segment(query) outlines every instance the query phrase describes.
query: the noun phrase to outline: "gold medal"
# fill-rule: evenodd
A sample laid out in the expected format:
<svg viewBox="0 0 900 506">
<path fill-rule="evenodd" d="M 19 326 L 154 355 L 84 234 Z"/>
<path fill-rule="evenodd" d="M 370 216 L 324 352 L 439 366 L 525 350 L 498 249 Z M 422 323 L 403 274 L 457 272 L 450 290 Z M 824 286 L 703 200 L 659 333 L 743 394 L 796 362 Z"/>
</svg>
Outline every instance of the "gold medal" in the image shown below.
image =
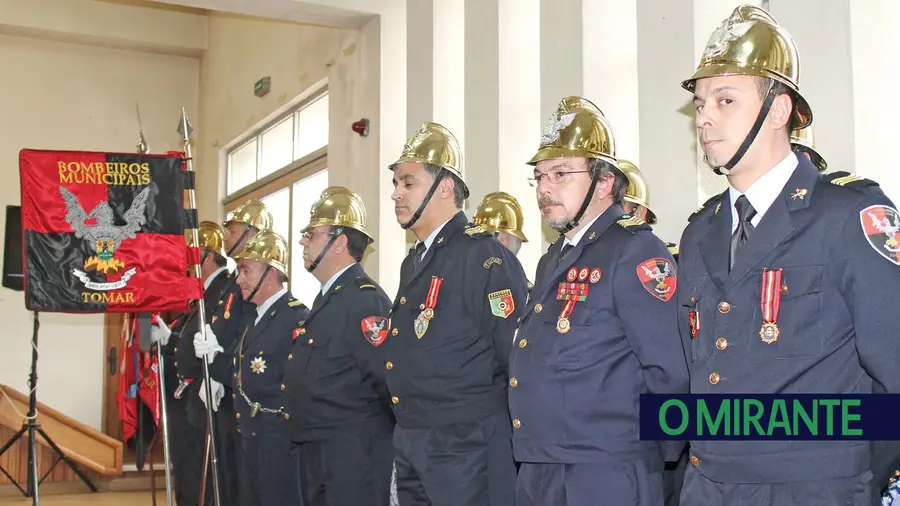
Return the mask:
<svg viewBox="0 0 900 506">
<path fill-rule="evenodd" d="M 780 332 L 776 323 L 772 322 L 767 322 L 762 325 L 759 335 L 764 343 L 769 344 L 774 342 L 778 339 Z"/>
<path fill-rule="evenodd" d="M 414 322 L 414 331 L 418 339 L 421 339 L 427 331 L 429 324 L 429 320 L 425 319 L 420 315 Z"/>
<path fill-rule="evenodd" d="M 223 315 L 225 319 L 229 319 L 231 314 L 230 311 L 226 310 Z"/>
<path fill-rule="evenodd" d="M 569 332 L 571 325 L 569 319 L 566 317 L 562 317 L 558 320 L 556 328 L 558 332 L 562 334 Z"/>
<path fill-rule="evenodd" d="M 430 320 L 434 318 L 434 309 L 430 307 L 426 307 L 422 312 L 419 318 L 423 318 L 427 320 Z"/>
</svg>

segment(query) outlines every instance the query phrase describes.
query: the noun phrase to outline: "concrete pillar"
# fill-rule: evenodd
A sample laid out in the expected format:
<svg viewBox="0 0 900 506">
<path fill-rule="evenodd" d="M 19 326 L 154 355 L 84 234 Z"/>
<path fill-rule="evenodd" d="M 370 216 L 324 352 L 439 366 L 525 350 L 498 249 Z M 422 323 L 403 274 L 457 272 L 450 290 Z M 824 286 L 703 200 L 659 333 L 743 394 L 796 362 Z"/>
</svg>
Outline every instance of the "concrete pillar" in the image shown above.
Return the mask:
<svg viewBox="0 0 900 506">
<path fill-rule="evenodd" d="M 443 124 L 456 136 L 464 153 L 466 144 L 464 104 L 465 100 L 465 3 L 461 0 L 433 0 L 433 57 L 432 61 L 433 87 L 432 120 Z M 428 67 L 420 64 L 409 68 L 409 72 L 429 72 Z M 410 125 L 410 135 L 419 125 Z"/>
</svg>

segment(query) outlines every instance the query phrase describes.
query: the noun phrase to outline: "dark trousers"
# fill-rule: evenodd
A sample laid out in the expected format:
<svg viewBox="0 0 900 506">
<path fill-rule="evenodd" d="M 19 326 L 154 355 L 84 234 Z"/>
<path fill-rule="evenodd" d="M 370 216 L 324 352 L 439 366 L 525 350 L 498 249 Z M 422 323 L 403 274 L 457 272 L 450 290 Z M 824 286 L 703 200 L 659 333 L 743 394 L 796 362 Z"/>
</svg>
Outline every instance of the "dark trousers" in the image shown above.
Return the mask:
<svg viewBox="0 0 900 506">
<path fill-rule="evenodd" d="M 239 471 L 241 463 L 241 438 L 237 430 L 234 407 L 232 403 L 226 401 L 230 398 L 231 390 L 226 388 L 226 394 L 216 413 L 216 434 L 218 443 L 216 447 L 219 473 L 221 506 L 238 506 L 240 497 L 240 475 Z"/>
<path fill-rule="evenodd" d="M 663 473 L 664 501 L 664 506 L 679 506 L 680 502 L 680 496 L 689 457 L 689 450 L 687 445 L 677 461 L 665 463 L 665 469 Z"/>
<path fill-rule="evenodd" d="M 393 455 L 393 447 L 390 433 L 376 433 L 366 430 L 351 430 L 328 440 L 306 442 L 299 445 L 305 478 L 302 488 L 306 496 L 306 506 L 389 506 Z"/>
<path fill-rule="evenodd" d="M 516 489 L 516 506 L 663 506 L 663 481 L 661 471 L 651 471 L 644 460 L 623 460 L 601 463 L 561 464 L 521 463 Z"/>
<path fill-rule="evenodd" d="M 205 430 L 191 423 L 191 404 L 187 395 L 194 385 L 189 385 L 185 394 L 181 399 L 175 399 L 171 395 L 167 400 L 167 411 L 170 439 L 169 443 L 173 469 L 172 475 L 175 500 L 179 506 L 196 506 L 199 502 Z M 196 396 L 196 386 L 192 391 Z M 157 444 L 162 444 L 161 438 Z"/>
<path fill-rule="evenodd" d="M 242 434 L 240 480 L 241 506 L 303 506 L 301 488 L 301 471 L 299 448 L 290 440 L 285 429 L 269 429 L 263 428 L 254 435 Z M 351 468 L 344 472 L 354 472 Z"/>
<path fill-rule="evenodd" d="M 867 471 L 861 475 L 847 478 L 833 478 L 796 482 L 765 483 L 759 484 L 721 483 L 708 480 L 695 466 L 689 466 L 686 472 L 681 498 L 681 506 L 782 506 L 805 505 L 828 506 L 857 506 L 871 504 L 871 472 Z M 778 465 L 775 460 L 771 465 Z"/>
<path fill-rule="evenodd" d="M 515 502 L 515 466 L 512 454 L 510 419 L 506 414 L 488 416 L 480 421 L 423 429 L 407 429 L 398 425 L 394 432 L 394 441 L 397 490 L 400 506 L 513 506 Z"/>
</svg>

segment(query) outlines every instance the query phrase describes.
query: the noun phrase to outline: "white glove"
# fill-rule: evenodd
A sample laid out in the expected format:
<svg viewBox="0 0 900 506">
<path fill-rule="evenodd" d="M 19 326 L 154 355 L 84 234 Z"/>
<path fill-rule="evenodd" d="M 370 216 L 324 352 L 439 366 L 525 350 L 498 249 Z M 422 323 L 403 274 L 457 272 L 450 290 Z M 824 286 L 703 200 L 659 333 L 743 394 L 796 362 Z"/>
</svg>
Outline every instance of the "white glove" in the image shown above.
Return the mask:
<svg viewBox="0 0 900 506">
<path fill-rule="evenodd" d="M 223 349 L 219 344 L 216 336 L 209 325 L 208 323 L 205 328 L 206 330 L 206 338 L 204 339 L 203 333 L 199 332 L 195 333 L 193 342 L 196 357 L 201 359 L 206 357 L 208 363 L 212 364 L 217 353 L 225 351 Z"/>
<path fill-rule="evenodd" d="M 211 379 L 211 393 L 213 401 L 213 405 L 212 407 L 213 411 L 217 411 L 218 408 L 221 401 L 224 396 L 224 386 L 220 383 L 213 379 Z M 201 380 L 199 395 L 205 406 L 207 402 L 205 384 L 205 380 Z"/>
<path fill-rule="evenodd" d="M 163 346 L 167 346 L 170 337 L 172 333 L 168 326 L 161 318 L 157 318 L 151 325 L 151 341 L 154 343 L 159 343 Z"/>
</svg>

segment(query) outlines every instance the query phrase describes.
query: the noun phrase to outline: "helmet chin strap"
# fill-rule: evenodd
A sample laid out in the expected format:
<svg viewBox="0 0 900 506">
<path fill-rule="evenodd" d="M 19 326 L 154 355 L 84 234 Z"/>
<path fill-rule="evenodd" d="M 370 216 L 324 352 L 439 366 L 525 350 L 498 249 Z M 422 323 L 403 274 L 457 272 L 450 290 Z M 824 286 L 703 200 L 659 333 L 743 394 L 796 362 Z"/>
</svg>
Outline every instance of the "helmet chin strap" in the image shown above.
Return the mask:
<svg viewBox="0 0 900 506">
<path fill-rule="evenodd" d="M 728 175 L 731 169 L 738 164 L 754 141 L 763 124 L 774 101 L 775 95 L 773 92 L 774 83 L 771 83 L 756 120 L 743 142 L 731 159 L 723 166 L 714 168 L 714 172 L 718 175 Z"/>
<path fill-rule="evenodd" d="M 446 174 L 446 169 L 442 168 L 435 178 L 433 183 L 419 207 L 409 221 L 401 225 L 402 229 L 406 230 L 410 228 L 418 221 L 443 178 Z"/>
<path fill-rule="evenodd" d="M 562 235 L 572 230 L 578 226 L 591 201 L 599 178 L 600 172 L 599 168 L 593 171 L 591 182 L 587 193 L 579 210 L 575 215 L 560 231 Z"/>
<path fill-rule="evenodd" d="M 226 253 L 227 257 L 232 257 L 235 249 L 237 248 L 251 231 L 251 225 L 245 225 L 245 229 L 239 238 Z"/>
<path fill-rule="evenodd" d="M 266 264 L 266 268 L 263 273 L 260 277 L 258 282 L 253 290 L 246 299 L 249 303 L 259 290 L 267 274 L 272 267 Z"/>
<path fill-rule="evenodd" d="M 334 231 L 329 240 L 315 260 L 307 269 L 308 272 L 312 273 L 324 258 L 327 252 L 340 234 L 343 229 L 339 228 Z"/>
</svg>

